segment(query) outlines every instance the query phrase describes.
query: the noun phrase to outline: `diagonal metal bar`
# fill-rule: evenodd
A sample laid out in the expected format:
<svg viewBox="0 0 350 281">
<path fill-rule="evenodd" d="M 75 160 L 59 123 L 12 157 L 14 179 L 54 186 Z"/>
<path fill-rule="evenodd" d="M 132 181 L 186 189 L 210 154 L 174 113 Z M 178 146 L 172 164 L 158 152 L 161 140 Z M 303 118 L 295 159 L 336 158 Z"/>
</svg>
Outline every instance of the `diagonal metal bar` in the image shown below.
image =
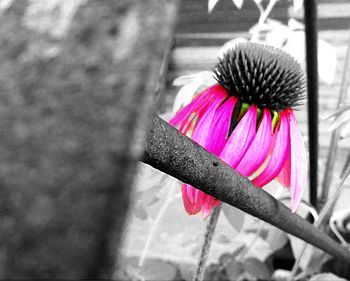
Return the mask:
<svg viewBox="0 0 350 281">
<path fill-rule="evenodd" d="M 318 174 L 318 74 L 317 51 L 317 5 L 316 0 L 308 0 L 304 2 L 305 33 L 306 39 L 306 53 L 307 75 L 308 108 L 308 119 L 309 141 L 309 155 L 310 171 L 309 182 L 310 194 L 309 192 L 310 202 L 314 207 L 317 207 L 317 196 Z"/>
<path fill-rule="evenodd" d="M 146 142 L 144 155 L 142 161 L 201 190 L 206 193 L 211 195 L 218 199 L 271 224 L 317 247 L 334 256 L 350 263 L 350 252 L 321 231 L 308 222 L 297 215 L 291 213 L 289 209 L 270 195 L 261 189 L 255 187 L 248 178 L 243 177 L 235 171 L 228 165 L 215 156 L 211 154 L 169 125 L 163 120 L 155 116 L 152 121 L 154 126 L 150 131 Z"/>
</svg>

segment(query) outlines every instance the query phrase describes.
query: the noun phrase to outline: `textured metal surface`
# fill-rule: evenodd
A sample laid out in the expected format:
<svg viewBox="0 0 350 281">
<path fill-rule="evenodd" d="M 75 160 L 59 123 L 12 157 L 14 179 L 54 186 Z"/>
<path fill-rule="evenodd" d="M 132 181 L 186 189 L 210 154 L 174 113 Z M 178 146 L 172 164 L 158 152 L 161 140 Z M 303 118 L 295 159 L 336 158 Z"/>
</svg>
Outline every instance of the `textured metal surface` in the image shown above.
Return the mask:
<svg viewBox="0 0 350 281">
<path fill-rule="evenodd" d="M 184 182 L 190 184 L 222 201 L 238 208 L 279 228 L 341 259 L 350 263 L 350 252 L 345 248 L 333 240 L 324 233 L 300 217 L 294 214 L 285 206 L 263 190 L 253 186 L 249 179 L 241 176 L 229 166 L 213 155 L 212 155 L 170 126 L 162 119 L 155 117 L 153 120 L 153 126 L 147 139 L 143 161 L 148 164 L 179 179 Z"/>
</svg>

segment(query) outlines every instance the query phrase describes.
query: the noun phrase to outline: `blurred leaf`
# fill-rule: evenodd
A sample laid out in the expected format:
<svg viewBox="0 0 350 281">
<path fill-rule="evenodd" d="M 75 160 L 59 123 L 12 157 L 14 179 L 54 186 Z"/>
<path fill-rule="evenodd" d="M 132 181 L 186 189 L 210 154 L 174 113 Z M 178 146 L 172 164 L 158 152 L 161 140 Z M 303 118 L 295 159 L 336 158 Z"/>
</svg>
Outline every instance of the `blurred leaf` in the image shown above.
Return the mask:
<svg viewBox="0 0 350 281">
<path fill-rule="evenodd" d="M 144 280 L 161 281 L 170 281 L 174 280 L 175 276 L 177 275 L 178 269 L 174 264 L 160 260 L 154 259 L 146 259 L 141 268 L 137 267 L 138 259 L 132 257 L 129 261 L 128 268 L 127 272 L 131 278 L 139 279 L 141 276 Z"/>
<path fill-rule="evenodd" d="M 322 267 L 326 262 L 332 258 L 330 255 L 319 249 L 314 247 L 311 247 L 312 249 L 311 255 L 309 260 L 306 266 L 307 270 L 306 269 L 307 274 L 311 274 L 317 273 L 321 271 Z"/>
<path fill-rule="evenodd" d="M 246 247 L 245 244 L 239 246 L 232 252 L 232 256 L 235 257 L 236 257 L 241 254 L 245 247 Z"/>
<path fill-rule="evenodd" d="M 304 63 L 305 59 L 305 32 L 302 30 L 297 30 L 288 33 L 287 41 L 284 46 L 283 49 L 285 51 L 295 58 L 300 64 Z"/>
<path fill-rule="evenodd" d="M 290 18 L 288 21 L 288 27 L 293 31 L 300 29 L 304 29 L 304 24 L 293 18 Z"/>
<path fill-rule="evenodd" d="M 336 71 L 336 62 L 337 64 L 336 56 L 336 52 L 335 48 L 324 40 L 318 40 L 318 68 L 319 76 L 321 80 L 328 84 L 332 84 Z M 303 64 L 305 61 L 305 34 L 304 30 L 299 29 L 285 33 L 288 34 L 287 40 L 283 48 L 283 50 L 293 56 L 298 62 Z"/>
<path fill-rule="evenodd" d="M 147 220 L 148 216 L 148 213 L 142 204 L 138 204 L 136 205 L 135 205 L 133 209 L 132 209 L 133 211 L 133 215 L 134 213 L 135 217 L 141 220 Z"/>
<path fill-rule="evenodd" d="M 272 252 L 275 252 L 283 247 L 288 241 L 288 237 L 285 232 L 282 231 L 273 226 L 269 226 L 268 231 L 268 233 L 266 239 L 265 239 L 270 246 Z"/>
<path fill-rule="evenodd" d="M 268 20 L 265 29 L 266 34 L 265 41 L 266 44 L 279 48 L 281 48 L 286 41 L 290 32 L 290 31 L 289 27 L 282 23 L 278 21 L 274 20 Z"/>
<path fill-rule="evenodd" d="M 196 72 L 195 74 L 183 75 L 176 78 L 174 80 L 172 84 L 174 86 L 182 86 L 192 82 L 195 80 L 198 74 Z"/>
<path fill-rule="evenodd" d="M 291 271 L 281 269 L 277 269 L 277 271 L 276 269 L 271 277 L 271 280 L 280 281 L 289 281 L 290 279 Z"/>
<path fill-rule="evenodd" d="M 159 199 L 158 195 L 161 190 L 160 186 L 156 185 L 144 191 L 136 191 L 134 197 L 136 202 L 142 202 L 142 204 L 146 206 L 150 206 L 154 204 L 155 202 L 159 200 Z"/>
<path fill-rule="evenodd" d="M 338 115 L 337 115 L 330 128 L 329 127 L 329 131 L 330 131 L 334 130 L 343 126 L 347 123 L 350 122 L 350 107 L 347 107 L 347 109 L 344 109 L 344 111 Z"/>
<path fill-rule="evenodd" d="M 303 270 L 307 270 L 309 273 L 313 273 L 319 270 L 324 261 L 324 255 L 319 256 L 319 253 L 323 253 L 322 251 L 317 249 L 310 245 L 307 245 L 299 265 Z M 304 241 L 300 239 L 288 234 L 290 241 L 293 254 L 295 258 L 298 258 L 302 251 L 304 247 L 305 243 Z M 317 212 L 306 202 L 302 201 L 297 211 L 298 215 L 305 219 L 310 213 L 314 219 L 317 219 Z M 313 265 L 311 266 L 310 260 L 313 260 Z"/>
<path fill-rule="evenodd" d="M 342 278 L 339 277 L 331 273 L 321 273 L 323 274 L 319 274 L 312 277 L 309 281 L 346 281 L 346 279 Z"/>
<path fill-rule="evenodd" d="M 243 5 L 244 0 L 232 0 L 235 5 L 238 9 L 241 9 Z"/>
<path fill-rule="evenodd" d="M 243 263 L 239 261 L 234 260 L 230 262 L 229 262 L 225 268 L 225 271 L 227 276 L 230 281 L 236 281 L 240 278 L 239 277 L 244 271 Z"/>
<path fill-rule="evenodd" d="M 258 279 L 266 280 L 270 280 L 271 272 L 267 265 L 259 260 L 255 258 L 249 258 L 245 260 L 244 265 L 243 265 L 245 270 L 250 274 L 254 276 Z"/>
<path fill-rule="evenodd" d="M 157 196 L 161 190 L 159 186 L 157 185 L 156 185 L 146 190 L 136 192 L 134 196 L 135 202 L 134 208 L 133 209 L 133 213 L 135 217 L 142 220 L 146 220 L 148 217 L 148 208 L 158 202 L 161 199 Z"/>
<path fill-rule="evenodd" d="M 263 262 L 270 256 L 273 252 L 268 242 L 263 239 L 255 234 L 251 233 L 245 235 L 245 239 L 247 247 L 250 247 L 245 255 L 246 259 L 251 258 L 255 258 Z"/>
<path fill-rule="evenodd" d="M 323 117 L 322 116 L 322 120 L 324 120 L 335 117 L 337 118 L 342 114 L 347 111 L 350 110 L 350 105 L 347 104 L 328 114 Z"/>
<path fill-rule="evenodd" d="M 147 207 L 149 207 L 153 205 L 159 201 L 161 199 L 157 196 L 155 196 L 151 198 L 150 199 L 147 204 Z"/>
<path fill-rule="evenodd" d="M 245 216 L 244 212 L 238 209 L 227 204 L 223 203 L 222 210 L 227 220 L 234 229 L 238 232 L 241 230 L 244 222 L 244 218 Z"/>
<path fill-rule="evenodd" d="M 328 84 L 332 83 L 335 75 L 336 69 L 336 62 L 337 64 L 336 56 L 336 52 L 335 48 L 328 43 L 322 40 L 318 40 L 318 57 L 319 65 L 318 67 L 319 75 L 322 80 Z"/>
<path fill-rule="evenodd" d="M 222 254 L 219 258 L 219 264 L 222 265 L 229 262 L 231 259 L 232 261 L 232 254 L 228 252 L 226 252 Z"/>
<path fill-rule="evenodd" d="M 300 10 L 301 10 L 301 9 L 303 6 L 303 0 L 293 0 L 293 6 L 294 12 L 296 12 Z"/>
<path fill-rule="evenodd" d="M 218 2 L 220 0 L 209 0 L 208 3 L 208 13 L 211 13 L 214 8 Z"/>
<path fill-rule="evenodd" d="M 346 123 L 341 130 L 341 138 L 345 138 L 349 137 L 350 133 L 350 119 L 349 122 Z"/>
<path fill-rule="evenodd" d="M 227 278 L 221 270 L 220 272 L 220 265 L 216 264 L 211 264 L 206 268 L 204 276 L 204 281 L 220 281 L 227 280 Z"/>
<path fill-rule="evenodd" d="M 181 277 L 186 281 L 192 281 L 195 274 L 196 270 L 197 267 L 193 264 L 187 264 L 181 263 L 183 264 L 179 264 L 178 267 L 181 274 Z"/>
<path fill-rule="evenodd" d="M 180 109 L 190 103 L 194 96 L 198 94 L 206 88 L 217 83 L 213 76 L 213 73 L 209 71 L 203 71 L 198 73 L 190 75 L 185 76 L 181 76 L 175 79 L 173 83 L 175 86 L 184 85 L 179 91 L 176 96 L 174 101 L 172 110 L 174 114 Z"/>
<path fill-rule="evenodd" d="M 304 243 L 304 241 L 300 239 L 288 234 L 290 241 L 293 254 L 294 257 L 297 258 L 299 256 L 303 249 Z M 309 245 L 308 245 L 305 250 L 302 258 L 299 265 L 301 269 L 306 269 L 309 261 L 312 255 L 312 247 Z"/>
</svg>

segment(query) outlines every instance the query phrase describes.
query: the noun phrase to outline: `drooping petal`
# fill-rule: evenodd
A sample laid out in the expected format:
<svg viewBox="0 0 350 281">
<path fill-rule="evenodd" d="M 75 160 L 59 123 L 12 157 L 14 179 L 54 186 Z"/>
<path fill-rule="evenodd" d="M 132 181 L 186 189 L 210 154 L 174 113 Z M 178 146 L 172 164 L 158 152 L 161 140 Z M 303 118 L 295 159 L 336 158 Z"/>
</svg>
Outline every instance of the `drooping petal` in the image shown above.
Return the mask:
<svg viewBox="0 0 350 281">
<path fill-rule="evenodd" d="M 234 168 L 236 168 L 237 165 L 241 160 L 248 148 L 254 138 L 256 134 L 257 107 L 254 105 L 252 105 L 245 114 L 231 134 L 227 142 L 220 155 L 220 158 Z"/>
<path fill-rule="evenodd" d="M 214 100 L 203 114 L 198 120 L 196 124 L 192 135 L 192 139 L 199 144 L 206 148 L 206 145 L 210 136 L 210 129 L 216 111 L 219 106 L 223 101 L 225 99 L 226 95 L 222 94 L 217 94 Z"/>
<path fill-rule="evenodd" d="M 217 83 L 214 77 L 212 72 L 208 71 L 204 71 L 194 74 L 186 75 L 178 77 L 173 81 L 173 86 L 183 86 L 178 92 L 175 98 L 172 111 L 175 113 L 185 106 L 192 102 L 194 97 L 200 93 L 205 89 Z"/>
<path fill-rule="evenodd" d="M 280 183 L 286 187 L 290 187 L 291 185 L 291 157 L 290 146 L 289 149 L 287 153 L 287 158 L 281 170 L 281 171 L 277 177 L 277 179 Z"/>
<path fill-rule="evenodd" d="M 208 217 L 212 209 L 217 206 L 221 203 L 220 201 L 211 196 L 207 196 L 205 199 L 205 201 L 203 203 L 201 210 L 204 218 Z"/>
<path fill-rule="evenodd" d="M 187 184 L 182 184 L 182 196 L 184 207 L 186 211 L 189 215 L 194 215 L 196 214 L 201 210 L 201 206 L 197 205 L 192 202 L 190 202 L 187 191 Z"/>
<path fill-rule="evenodd" d="M 308 167 L 307 160 L 307 156 L 304 144 L 301 133 L 294 115 L 293 111 L 290 111 L 290 124 L 291 146 L 291 202 L 292 212 L 296 211 L 300 202 L 307 183 L 307 173 Z"/>
<path fill-rule="evenodd" d="M 215 155 L 219 155 L 226 143 L 228 133 L 230 126 L 231 118 L 234 107 L 237 99 L 233 97 L 231 97 L 219 107 L 216 111 L 211 124 L 209 131 L 210 138 L 208 138 L 205 147 L 208 151 Z"/>
<path fill-rule="evenodd" d="M 227 117 L 222 114 L 232 112 L 233 108 L 229 109 L 228 105 L 232 105 L 232 99 L 230 99 L 223 103 L 223 102 L 227 97 L 227 93 L 225 89 L 221 87 L 213 87 L 218 91 L 206 100 L 204 105 L 195 107 L 197 111 L 188 118 L 186 126 L 182 126 L 182 132 L 186 132 L 194 118 L 197 118 L 196 123 L 193 130 L 192 139 L 205 148 L 212 152 L 211 150 L 217 150 L 221 142 L 221 136 L 222 132 L 213 132 L 216 126 L 220 126 L 221 130 L 225 126 L 229 127 L 229 121 L 226 121 Z M 188 214 L 195 214 L 199 212 L 206 203 L 205 213 L 208 215 L 215 204 L 211 203 L 218 201 L 213 197 L 187 184 L 182 186 L 182 194 L 185 208 Z M 218 124 L 214 126 L 213 122 L 218 122 Z M 215 144 L 212 140 L 215 135 Z M 224 134 L 224 138 L 228 134 Z M 222 119 L 218 120 L 220 116 Z"/>
<path fill-rule="evenodd" d="M 194 204 L 195 198 L 194 200 L 195 196 L 195 191 L 196 189 L 191 186 L 187 184 L 185 184 L 185 188 L 186 188 L 187 195 L 191 204 Z"/>
<path fill-rule="evenodd" d="M 284 111 L 280 115 L 280 122 L 272 152 L 270 159 L 266 167 L 253 181 L 256 186 L 261 187 L 273 180 L 280 172 L 287 158 L 287 154 L 289 149 L 290 143 L 289 123 L 288 118 Z"/>
<path fill-rule="evenodd" d="M 173 126 L 176 126 L 180 124 L 186 123 L 186 122 L 191 115 L 195 112 L 197 112 L 199 107 L 206 103 L 208 99 L 210 96 L 207 91 L 205 91 L 200 94 L 194 98 L 192 102 L 177 112 L 175 116 L 171 119 L 169 120 L 169 124 Z"/>
<path fill-rule="evenodd" d="M 177 113 L 169 122 L 170 125 L 175 126 L 180 125 L 179 131 L 186 134 L 188 130 L 192 127 L 194 121 L 201 113 L 206 111 L 207 108 L 211 106 L 213 100 L 225 92 L 225 89 L 218 85 L 214 85 L 196 96 L 192 101 L 192 102 L 179 111 Z M 218 88 L 219 90 L 216 94 L 215 90 Z"/>
<path fill-rule="evenodd" d="M 269 110 L 265 109 L 264 108 L 262 120 L 256 135 L 249 148 L 236 168 L 237 171 L 244 176 L 249 176 L 259 168 L 263 163 L 267 156 L 271 146 L 272 142 L 272 129 L 271 114 Z"/>
<path fill-rule="evenodd" d="M 201 116 L 206 113 L 208 109 L 213 107 L 213 102 L 218 98 L 212 95 L 194 110 L 196 111 L 192 113 L 188 119 L 187 122 L 181 123 L 183 124 L 179 127 L 179 131 L 185 134 L 193 127 L 197 124 L 196 123 Z"/>
<path fill-rule="evenodd" d="M 198 208 L 200 211 L 207 197 L 211 197 L 212 196 L 208 195 L 205 193 L 197 189 L 195 189 L 195 199 L 194 204 L 196 211 Z"/>
</svg>

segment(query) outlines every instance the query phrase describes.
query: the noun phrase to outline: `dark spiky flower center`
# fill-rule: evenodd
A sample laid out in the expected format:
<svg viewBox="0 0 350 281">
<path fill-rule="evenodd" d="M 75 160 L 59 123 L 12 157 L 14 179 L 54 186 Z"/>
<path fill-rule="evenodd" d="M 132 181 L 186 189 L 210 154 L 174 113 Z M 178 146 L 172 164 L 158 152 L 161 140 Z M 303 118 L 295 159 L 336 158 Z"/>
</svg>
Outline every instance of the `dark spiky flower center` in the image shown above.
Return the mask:
<svg viewBox="0 0 350 281">
<path fill-rule="evenodd" d="M 271 110 L 281 111 L 287 108 L 300 105 L 301 101 L 304 97 L 305 83 L 305 79 L 300 66 L 290 55 L 279 49 L 265 45 L 247 42 L 239 44 L 225 53 L 223 57 L 215 67 L 214 74 L 215 79 L 225 88 L 228 90 L 229 94 L 238 97 L 243 103 L 254 104 L 261 108 L 265 107 Z"/>
</svg>

